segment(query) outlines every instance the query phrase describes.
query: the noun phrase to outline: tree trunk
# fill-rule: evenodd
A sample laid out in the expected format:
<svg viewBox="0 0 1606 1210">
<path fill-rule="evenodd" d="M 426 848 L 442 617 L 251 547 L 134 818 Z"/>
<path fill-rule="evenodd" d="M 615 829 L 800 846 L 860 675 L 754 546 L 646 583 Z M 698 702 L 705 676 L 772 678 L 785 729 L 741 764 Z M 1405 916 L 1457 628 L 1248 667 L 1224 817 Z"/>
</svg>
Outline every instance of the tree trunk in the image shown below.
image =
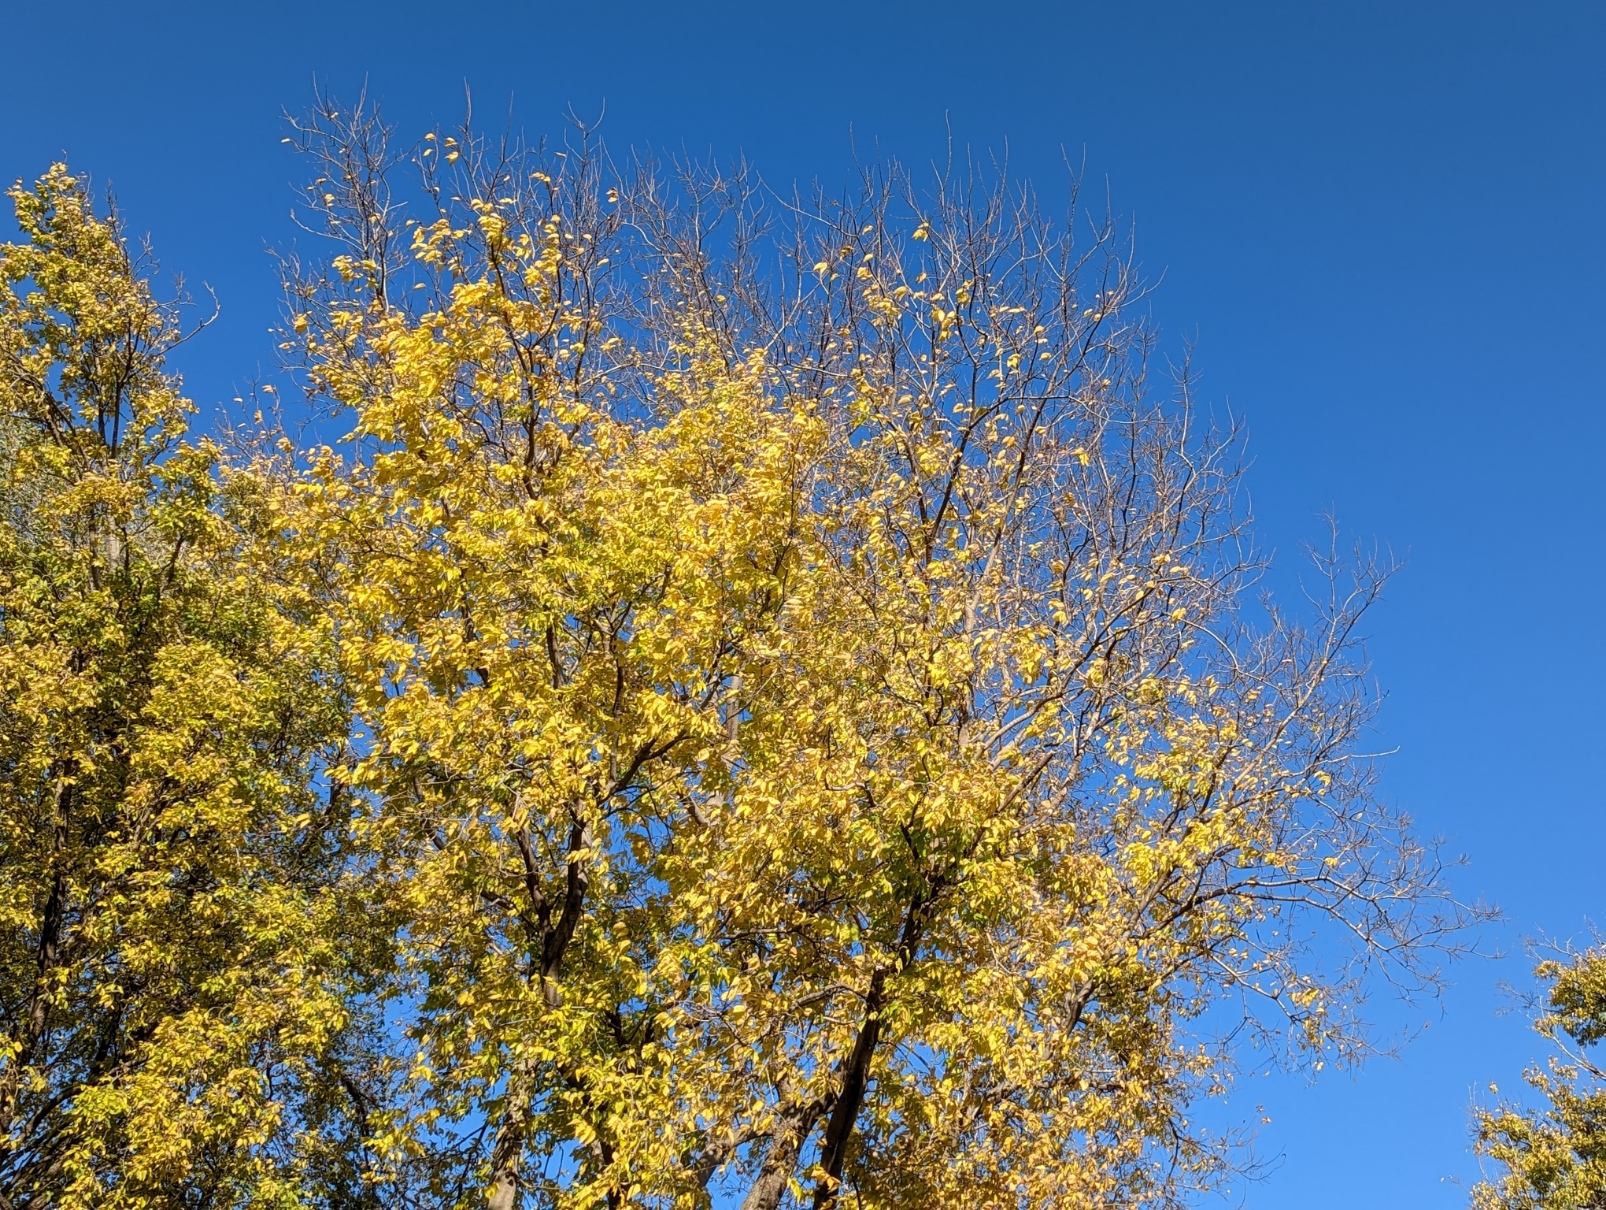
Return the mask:
<svg viewBox="0 0 1606 1210">
<path fill-rule="evenodd" d="M 741 1204 L 740 1210 L 776 1210 L 788 1187 L 802 1147 L 821 1111 L 819 1101 L 795 1106 L 792 1111 L 782 1116 L 758 1176 Z"/>
<path fill-rule="evenodd" d="M 508 1100 L 499 1125 L 492 1153 L 492 1177 L 487 1210 L 515 1210 L 521 1203 L 519 1177 L 528 1118 L 530 1065 L 527 1060 L 517 1064 L 509 1082 Z"/>
<path fill-rule="evenodd" d="M 866 1091 L 870 1066 L 879 1037 L 885 972 L 877 969 L 866 997 L 866 1018 L 843 1070 L 842 1085 L 822 1140 L 820 1163 L 825 1175 L 815 1188 L 814 1210 L 825 1210 L 835 1204 L 846 1153 Z"/>
</svg>

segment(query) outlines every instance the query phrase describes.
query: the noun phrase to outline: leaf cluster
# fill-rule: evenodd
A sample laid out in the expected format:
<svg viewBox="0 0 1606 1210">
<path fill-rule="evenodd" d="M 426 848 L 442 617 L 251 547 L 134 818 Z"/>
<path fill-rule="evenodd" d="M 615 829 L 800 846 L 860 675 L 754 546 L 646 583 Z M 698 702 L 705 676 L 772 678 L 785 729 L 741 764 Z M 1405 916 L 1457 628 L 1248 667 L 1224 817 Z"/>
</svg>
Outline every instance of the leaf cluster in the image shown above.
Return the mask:
<svg viewBox="0 0 1606 1210">
<path fill-rule="evenodd" d="M 1584 1051 L 1606 1035 L 1606 949 L 1596 946 L 1579 952 L 1565 952 L 1537 963 L 1535 975 L 1546 989 L 1534 1028 L 1558 1048 L 1544 1068 L 1532 1067 L 1525 1074 L 1525 1082 L 1544 1099 L 1540 1107 L 1510 1101 L 1479 1109 L 1476 1119 L 1478 1151 L 1503 1169 L 1500 1179 L 1478 1185 L 1473 1204 L 1481 1210 L 1587 1210 L 1606 1204 L 1606 1074 Z"/>
</svg>

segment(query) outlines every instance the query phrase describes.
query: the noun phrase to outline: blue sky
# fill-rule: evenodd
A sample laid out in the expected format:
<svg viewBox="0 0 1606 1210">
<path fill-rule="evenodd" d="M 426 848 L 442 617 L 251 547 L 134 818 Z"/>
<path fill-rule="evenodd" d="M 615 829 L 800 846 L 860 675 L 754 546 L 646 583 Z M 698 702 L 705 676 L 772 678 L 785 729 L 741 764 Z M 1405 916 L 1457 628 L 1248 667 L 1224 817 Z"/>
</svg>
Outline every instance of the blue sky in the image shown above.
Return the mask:
<svg viewBox="0 0 1606 1210">
<path fill-rule="evenodd" d="M 1380 1002 L 1380 1019 L 1432 1023 L 1398 1059 L 1313 1084 L 1277 1077 L 1247 1082 L 1229 1108 L 1267 1111 L 1259 1150 L 1283 1160 L 1271 1177 L 1234 1195 L 1246 1207 L 1451 1207 L 1466 1203 L 1469 1105 L 1491 1078 L 1509 1087 L 1537 1046 L 1496 985 L 1524 980 L 1523 937 L 1577 936 L 1606 903 L 1602 722 L 1602 438 L 1606 429 L 1606 8 L 1596 3 L 1199 4 L 667 3 L 141 3 L 20 4 L 0 7 L 9 52 L 0 79 L 0 177 L 33 176 L 60 153 L 114 189 L 132 227 L 151 234 L 165 268 L 218 291 L 222 319 L 181 355 L 191 392 L 207 407 L 271 367 L 275 276 L 264 245 L 285 242 L 296 162 L 280 144 L 279 112 L 306 104 L 315 75 L 349 97 L 365 80 L 406 135 L 461 117 L 466 81 L 486 122 L 557 132 L 566 106 L 593 116 L 606 100 L 608 141 L 749 156 L 770 181 L 844 178 L 855 142 L 919 163 L 941 154 L 947 134 L 978 149 L 1008 146 L 1014 171 L 1058 189 L 1063 147 L 1136 225 L 1140 261 L 1162 284 L 1151 305 L 1173 351 L 1193 339 L 1205 397 L 1249 418 L 1259 532 L 1288 565 L 1331 507 L 1350 532 L 1385 543 L 1408 563 L 1371 629 L 1377 674 L 1388 694 L 1376 744 L 1399 749 L 1386 768 L 1385 792 L 1469 860 L 1456 885 L 1506 910 L 1488 943 L 1512 956 L 1462 965 L 1443 1007 L 1407 1018 Z"/>
</svg>

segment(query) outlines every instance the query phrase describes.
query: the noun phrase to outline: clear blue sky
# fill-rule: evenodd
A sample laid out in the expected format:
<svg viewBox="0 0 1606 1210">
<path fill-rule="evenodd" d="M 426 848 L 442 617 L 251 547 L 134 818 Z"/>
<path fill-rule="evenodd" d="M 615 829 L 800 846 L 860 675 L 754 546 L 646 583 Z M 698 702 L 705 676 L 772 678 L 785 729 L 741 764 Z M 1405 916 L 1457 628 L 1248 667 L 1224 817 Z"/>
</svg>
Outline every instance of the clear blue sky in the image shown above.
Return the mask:
<svg viewBox="0 0 1606 1210">
<path fill-rule="evenodd" d="M 1606 6 L 1598 3 L 874 3 L 435 3 L 5 3 L 0 13 L 8 53 L 0 81 L 0 177 L 33 176 L 61 152 L 114 188 L 133 227 L 152 234 L 164 266 L 217 289 L 224 317 L 182 356 L 192 394 L 211 405 L 271 363 L 275 281 L 263 244 L 288 240 L 289 185 L 301 169 L 280 143 L 279 111 L 306 104 L 315 72 L 348 97 L 365 79 L 406 134 L 460 117 L 466 80 L 484 117 L 555 132 L 566 105 L 591 115 L 606 98 L 609 141 L 747 153 L 771 181 L 844 176 L 853 138 L 918 163 L 940 153 L 947 118 L 959 142 L 1009 148 L 1016 172 L 1058 183 L 1063 145 L 1137 224 L 1141 261 L 1164 280 L 1153 309 L 1173 343 L 1196 338 L 1205 395 L 1249 417 L 1255 462 L 1250 481 L 1263 535 L 1287 563 L 1331 507 L 1351 531 L 1384 541 L 1410 563 L 1372 627 L 1376 671 L 1389 694 L 1377 744 L 1400 749 L 1387 766 L 1386 792 L 1469 860 L 1458 887 L 1497 900 L 1508 916 L 1489 936 L 1517 956 L 1459 967 L 1443 1015 L 1395 1061 L 1317 1083 L 1255 1079 L 1233 1103 L 1268 1110 L 1259 1149 L 1283 1165 L 1242 1197 L 1247 1208 L 1419 1208 L 1461 1206 L 1476 1168 L 1468 1153 L 1468 1106 L 1490 1078 L 1510 1087 L 1535 1045 L 1518 1016 L 1500 1016 L 1499 981 L 1522 981 L 1524 935 L 1577 935 L 1606 902 L 1602 723 L 1602 438 L 1606 433 Z"/>
</svg>

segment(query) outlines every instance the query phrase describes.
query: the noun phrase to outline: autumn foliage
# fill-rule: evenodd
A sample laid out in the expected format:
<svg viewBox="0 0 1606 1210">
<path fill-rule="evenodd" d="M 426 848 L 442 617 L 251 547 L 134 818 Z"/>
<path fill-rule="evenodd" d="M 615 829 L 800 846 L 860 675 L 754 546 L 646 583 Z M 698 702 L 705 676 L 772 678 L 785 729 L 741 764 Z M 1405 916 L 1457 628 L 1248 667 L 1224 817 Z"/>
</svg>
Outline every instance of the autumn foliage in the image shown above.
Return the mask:
<svg viewBox="0 0 1606 1210">
<path fill-rule="evenodd" d="M 1383 582 L 1378 569 L 1321 559 L 1313 608 L 1293 618 L 1253 597 L 1259 562 L 1238 493 L 1238 438 L 1200 417 L 1183 376 L 1154 387 L 1140 288 L 1112 223 L 1073 239 L 1003 177 L 946 175 L 923 189 L 896 167 L 870 168 L 847 195 L 772 196 L 747 174 L 612 161 L 587 138 L 551 152 L 438 132 L 398 155 L 373 117 L 324 106 L 292 132 L 314 170 L 301 218 L 333 251 L 285 258 L 285 360 L 329 444 L 292 438 L 272 415 L 205 440 L 162 357 L 183 334 L 116 225 L 62 167 L 13 194 L 24 235 L 0 250 L 0 494 L 0 1206 L 880 1206 L 1165 1206 L 1230 1170 L 1234 1143 L 1192 1126 L 1189 1106 L 1225 1086 L 1250 1041 L 1294 1064 L 1352 1060 L 1368 1046 L 1356 1009 L 1369 978 L 1428 989 L 1467 915 L 1446 897 L 1435 858 L 1375 801 L 1357 744 L 1372 704 L 1355 628 Z"/>
<path fill-rule="evenodd" d="M 1597 945 L 1589 949 L 1552 954 L 1538 964 L 1535 972 L 1544 990 L 1536 1006 L 1534 1028 L 1553 1045 L 1554 1052 L 1544 1067 L 1530 1067 L 1524 1080 L 1541 1101 L 1538 1105 L 1510 1099 L 1480 1108 L 1477 1117 L 1477 1146 L 1496 1176 L 1473 1190 L 1475 1210 L 1588 1210 L 1606 1204 L 1606 1071 L 1591 1050 L 1606 1036 L 1606 948 Z"/>
</svg>

